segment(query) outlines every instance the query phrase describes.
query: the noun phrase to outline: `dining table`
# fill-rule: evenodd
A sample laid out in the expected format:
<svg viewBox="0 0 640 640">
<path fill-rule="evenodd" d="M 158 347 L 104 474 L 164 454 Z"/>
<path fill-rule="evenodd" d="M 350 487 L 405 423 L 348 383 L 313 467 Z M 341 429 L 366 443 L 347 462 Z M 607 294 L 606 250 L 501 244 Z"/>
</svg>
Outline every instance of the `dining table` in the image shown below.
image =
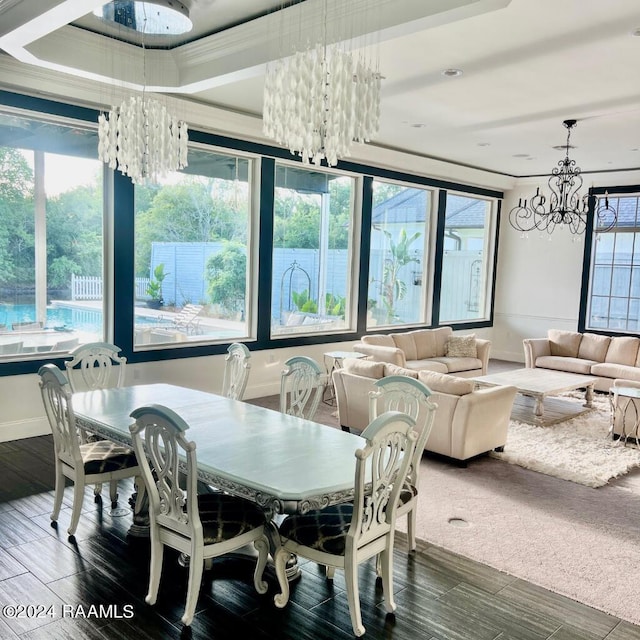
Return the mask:
<svg viewBox="0 0 640 640">
<path fill-rule="evenodd" d="M 213 393 L 172 384 L 156 383 L 93 390 L 74 393 L 71 399 L 78 426 L 101 437 L 126 445 L 132 445 L 130 426 L 134 422 L 130 415 L 133 410 L 144 405 L 157 404 L 170 408 L 182 417 L 189 426 L 186 437 L 197 444 L 198 478 L 202 483 L 255 502 L 271 515 L 303 513 L 353 499 L 356 460 L 355 451 L 367 443 L 362 437 L 325 425 L 245 402 L 231 399 Z"/>
</svg>

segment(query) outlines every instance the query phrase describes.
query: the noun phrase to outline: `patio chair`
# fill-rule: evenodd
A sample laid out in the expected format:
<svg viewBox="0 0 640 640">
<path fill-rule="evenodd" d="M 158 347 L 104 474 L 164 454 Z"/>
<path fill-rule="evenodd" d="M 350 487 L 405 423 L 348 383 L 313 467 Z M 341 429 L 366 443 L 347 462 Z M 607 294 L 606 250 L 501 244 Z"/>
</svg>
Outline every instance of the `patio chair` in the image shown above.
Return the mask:
<svg viewBox="0 0 640 640">
<path fill-rule="evenodd" d="M 5 355 L 18 354 L 22 352 L 23 346 L 23 341 L 22 340 L 18 341 L 7 343 L 0 345 L 0 355 Z"/>
<path fill-rule="evenodd" d="M 281 376 L 280 405 L 280 412 L 312 420 L 317 410 L 324 389 L 325 377 L 321 368 L 315 360 L 306 356 L 296 356 L 287 360 Z"/>
<path fill-rule="evenodd" d="M 256 503 L 221 492 L 197 495 L 197 470 L 196 443 L 187 441 L 185 433 L 189 425 L 171 409 L 158 405 L 138 407 L 130 415 L 136 422 L 131 427 L 133 446 L 140 462 L 149 500 L 151 556 L 148 594 L 145 599 L 148 604 L 154 605 L 158 595 L 165 545 L 189 556 L 189 574 L 185 610 L 181 621 L 188 626 L 192 622 L 199 594 L 205 560 L 238 550 L 252 542 L 258 553 L 254 576 L 254 587 L 259 594 L 266 593 L 268 586 L 263 577 L 269 550 L 266 515 Z M 186 459 L 186 474 L 181 472 L 182 459 Z"/>
<path fill-rule="evenodd" d="M 243 343 L 234 343 L 229 346 L 227 355 L 225 357 L 225 366 L 222 391 L 222 395 L 228 398 L 238 400 L 242 400 L 246 387 L 251 366 L 249 361 L 251 356 L 248 348 Z"/>
<path fill-rule="evenodd" d="M 416 514 L 420 473 L 420 463 L 426 442 L 431 432 L 437 405 L 429 400 L 431 392 L 426 385 L 416 379 L 400 375 L 378 379 L 375 384 L 376 390 L 369 393 L 369 421 L 373 421 L 378 415 L 388 411 L 400 411 L 410 416 L 416 423 L 417 438 L 413 456 L 407 475 L 404 487 L 400 494 L 396 517 L 407 515 L 408 546 L 410 550 L 416 550 Z M 369 426 L 364 429 L 361 435 L 366 438 Z"/>
<path fill-rule="evenodd" d="M 347 598 L 353 630 L 356 636 L 364 635 L 365 629 L 362 622 L 358 586 L 358 566 L 366 560 L 379 555 L 386 612 L 393 612 L 396 607 L 393 595 L 393 553 L 396 515 L 398 502 L 403 483 L 395 480 L 406 477 L 415 445 L 415 421 L 408 415 L 398 412 L 388 412 L 378 417 L 367 427 L 368 436 L 365 448 L 356 450 L 355 494 L 353 503 L 347 503 L 286 517 L 279 526 L 280 545 L 275 552 L 274 559 L 276 574 L 283 589 L 274 599 L 276 606 L 282 608 L 288 603 L 289 587 L 285 577 L 286 565 L 292 553 L 322 565 L 344 570 Z"/>
<path fill-rule="evenodd" d="M 55 454 L 55 487 L 54 506 L 51 514 L 52 526 L 57 527 L 57 522 L 61 507 L 65 485 L 65 477 L 73 481 L 74 487 L 71 521 L 68 530 L 70 538 L 74 536 L 80 517 L 84 495 L 85 485 L 109 482 L 111 487 L 110 497 L 113 509 L 117 504 L 117 480 L 139 476 L 140 470 L 135 456 L 132 450 L 109 441 L 103 440 L 81 444 L 72 402 L 72 396 L 69 383 L 60 369 L 55 364 L 46 364 L 39 369 L 41 393 L 45 409 L 53 434 Z M 138 498 L 141 499 L 142 492 L 138 490 Z"/>
<path fill-rule="evenodd" d="M 191 304 L 186 304 L 172 319 L 172 326 L 188 334 L 198 333 L 200 320 L 199 316 L 203 309 L 203 305 Z"/>
</svg>

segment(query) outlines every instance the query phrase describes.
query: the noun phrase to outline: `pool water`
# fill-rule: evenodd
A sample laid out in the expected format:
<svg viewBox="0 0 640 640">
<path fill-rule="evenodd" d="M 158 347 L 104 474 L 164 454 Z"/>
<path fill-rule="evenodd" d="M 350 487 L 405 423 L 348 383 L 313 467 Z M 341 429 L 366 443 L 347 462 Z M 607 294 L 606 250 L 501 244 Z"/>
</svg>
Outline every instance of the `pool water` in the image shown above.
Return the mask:
<svg viewBox="0 0 640 640">
<path fill-rule="evenodd" d="M 47 307 L 46 328 L 65 327 L 89 333 L 101 334 L 103 325 L 102 316 L 102 311 L 94 308 L 76 308 L 55 305 Z M 12 324 L 22 322 L 32 322 L 36 321 L 35 305 L 25 304 L 8 304 L 0 302 L 0 324 L 10 328 Z M 146 318 L 136 315 L 136 323 L 145 322 L 152 324 L 166 324 L 153 317 Z"/>
</svg>

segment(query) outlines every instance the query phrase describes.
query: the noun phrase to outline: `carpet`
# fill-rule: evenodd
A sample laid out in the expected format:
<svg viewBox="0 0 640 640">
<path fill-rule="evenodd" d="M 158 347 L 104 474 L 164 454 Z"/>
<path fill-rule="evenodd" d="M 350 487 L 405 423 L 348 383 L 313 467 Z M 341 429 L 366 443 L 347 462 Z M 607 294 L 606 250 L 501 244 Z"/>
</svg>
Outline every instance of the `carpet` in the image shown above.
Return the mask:
<svg viewBox="0 0 640 640">
<path fill-rule="evenodd" d="M 630 445 L 625 446 L 621 441 L 614 441 L 608 434 L 610 423 L 610 408 L 607 396 L 595 396 L 592 410 L 569 420 L 549 426 L 539 426 L 511 420 L 504 452 L 490 454 L 500 460 L 555 477 L 592 487 L 602 487 L 612 479 L 628 473 L 632 469 L 640 466 L 640 450 Z M 562 398 L 580 405 L 584 402 L 582 394 L 564 394 Z"/>
<path fill-rule="evenodd" d="M 472 460 L 465 469 L 441 458 L 425 454 L 422 459 L 417 515 L 417 538 L 456 553 L 638 625 L 640 625 L 640 609 L 637 605 L 637 577 L 640 573 L 640 469 L 635 469 L 597 489 L 540 473 L 487 456 Z M 321 403 L 315 421 L 339 428 L 334 408 Z M 249 401 L 262 406 L 277 408 L 278 396 Z M 406 533 L 406 517 L 398 521 L 398 529 Z"/>
</svg>

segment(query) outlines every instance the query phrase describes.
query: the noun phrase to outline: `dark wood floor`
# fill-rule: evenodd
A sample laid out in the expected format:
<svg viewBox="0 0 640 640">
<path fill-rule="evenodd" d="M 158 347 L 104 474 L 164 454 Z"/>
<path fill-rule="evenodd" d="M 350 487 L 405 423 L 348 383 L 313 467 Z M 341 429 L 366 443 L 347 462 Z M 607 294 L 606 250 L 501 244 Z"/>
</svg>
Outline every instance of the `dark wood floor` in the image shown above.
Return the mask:
<svg viewBox="0 0 640 640">
<path fill-rule="evenodd" d="M 126 537 L 131 515 L 111 518 L 108 505 L 101 509 L 88 490 L 75 544 L 69 542 L 65 533 L 70 514 L 71 488 L 67 489 L 59 530 L 52 529 L 49 516 L 52 504 L 52 441 L 47 436 L 0 444 L 0 639 L 86 639 L 259 638 L 310 640 L 353 638 L 342 576 L 337 572 L 334 584 L 327 581 L 315 564 L 304 564 L 302 578 L 293 585 L 290 604 L 284 611 L 274 608 L 275 581 L 271 580 L 268 594 L 260 596 L 253 590 L 250 562 L 236 559 L 218 559 L 204 580 L 192 629 L 186 629 L 180 623 L 186 592 L 186 570 L 178 565 L 175 553 L 167 552 L 158 603 L 152 607 L 144 603 L 148 576 L 148 543 Z M 405 640 L 623 640 L 640 639 L 640 628 L 497 571 L 429 545 L 422 545 L 417 553 L 408 555 L 401 540 L 395 558 L 396 616 L 386 616 L 381 604 L 381 591 L 371 563 L 361 568 L 360 587 L 366 637 Z M 41 617 L 10 617 L 14 610 L 6 605 L 41 606 Z M 124 505 L 131 485 L 121 492 Z M 56 618 L 49 617 L 51 606 Z"/>
</svg>

